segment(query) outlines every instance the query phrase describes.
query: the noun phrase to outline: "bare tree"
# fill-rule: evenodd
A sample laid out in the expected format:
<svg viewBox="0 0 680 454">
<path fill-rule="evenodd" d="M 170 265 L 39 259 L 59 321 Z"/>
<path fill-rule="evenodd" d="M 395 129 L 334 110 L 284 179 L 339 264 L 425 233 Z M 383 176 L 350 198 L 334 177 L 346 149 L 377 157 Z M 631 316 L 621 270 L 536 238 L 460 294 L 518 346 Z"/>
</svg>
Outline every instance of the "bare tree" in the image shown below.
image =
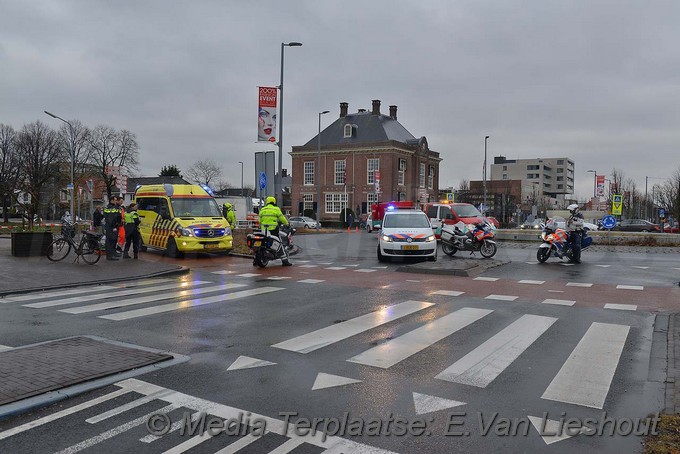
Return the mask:
<svg viewBox="0 0 680 454">
<path fill-rule="evenodd" d="M 234 186 L 226 181 L 227 180 L 220 179 L 216 184 L 216 190 L 218 191 L 222 191 L 228 189 L 235 187 Z"/>
<path fill-rule="evenodd" d="M 20 188 L 31 196 L 29 201 L 23 201 L 20 205 L 28 215 L 29 228 L 33 226 L 34 216 L 38 211 L 43 190 L 56 180 L 58 173 L 58 164 L 62 151 L 59 145 L 59 138 L 56 132 L 40 121 L 23 126 L 16 138 L 16 146 L 19 157 L 20 179 Z"/>
<path fill-rule="evenodd" d="M 675 220 L 680 220 L 680 167 L 675 171 L 670 178 L 663 183 L 656 186 L 654 201 L 669 214 L 672 214 Z"/>
<path fill-rule="evenodd" d="M 469 180 L 464 179 L 460 181 L 458 189 L 460 191 L 469 191 L 470 189 L 470 187 Z"/>
<path fill-rule="evenodd" d="M 20 173 L 19 158 L 16 147 L 16 131 L 9 125 L 0 124 L 0 206 L 2 207 L 4 222 L 8 222 L 9 218 L 9 210 L 13 195 L 18 186 Z"/>
<path fill-rule="evenodd" d="M 102 178 L 106 186 L 107 198 L 111 198 L 113 189 L 116 185 L 117 181 L 117 177 L 113 174 L 111 168 L 115 167 L 119 167 L 129 173 L 137 169 L 139 152 L 135 134 L 127 130 L 117 131 L 108 126 L 100 125 L 92 130 L 88 141 L 91 153 L 90 158 L 90 164 L 96 167 L 98 175 Z"/>
<path fill-rule="evenodd" d="M 216 163 L 209 159 L 197 161 L 192 167 L 188 169 L 187 174 L 188 177 L 198 183 L 202 183 L 209 186 L 211 181 L 220 177 L 222 173 L 221 167 Z"/>
</svg>

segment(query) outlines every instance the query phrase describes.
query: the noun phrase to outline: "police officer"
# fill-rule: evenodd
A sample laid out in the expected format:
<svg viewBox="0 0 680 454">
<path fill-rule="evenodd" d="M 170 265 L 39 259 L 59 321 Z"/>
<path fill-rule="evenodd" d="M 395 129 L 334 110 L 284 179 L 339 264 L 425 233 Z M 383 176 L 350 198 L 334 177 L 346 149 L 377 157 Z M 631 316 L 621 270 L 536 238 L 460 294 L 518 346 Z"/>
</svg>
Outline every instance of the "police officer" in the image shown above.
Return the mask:
<svg viewBox="0 0 680 454">
<path fill-rule="evenodd" d="M 137 204 L 133 202 L 129 206 L 124 215 L 125 223 L 125 236 L 126 240 L 123 253 L 123 259 L 131 259 L 129 252 L 130 246 L 132 243 L 133 249 L 134 259 L 138 259 L 139 246 L 141 237 L 138 227 L 141 221 L 137 211 Z"/>
<path fill-rule="evenodd" d="M 570 241 L 572 245 L 573 259 L 574 263 L 580 263 L 581 252 L 582 232 L 584 220 L 583 215 L 579 212 L 579 208 L 577 204 L 572 204 L 567 207 L 570 213 L 570 216 L 566 224 L 566 228 L 570 233 Z"/>
<path fill-rule="evenodd" d="M 289 261 L 289 259 L 287 251 L 280 239 L 279 234 L 279 224 L 288 225 L 288 221 L 280 209 L 276 204 L 276 199 L 272 196 L 268 196 L 265 201 L 265 206 L 260 209 L 259 216 L 259 221 L 261 229 L 269 231 L 271 235 L 279 240 L 281 255 L 283 255 L 282 262 L 282 266 L 293 266 Z"/>
<path fill-rule="evenodd" d="M 227 221 L 229 224 L 232 231 L 235 229 L 236 225 L 236 219 L 232 204 L 227 202 L 223 204 L 223 216 Z"/>
<path fill-rule="evenodd" d="M 118 230 L 121 226 L 121 217 L 122 213 L 120 207 L 116 202 L 116 198 L 112 197 L 104 211 L 105 232 L 106 238 L 106 248 L 107 260 L 117 260 L 121 257 L 116 252 L 116 245 L 118 241 Z"/>
</svg>

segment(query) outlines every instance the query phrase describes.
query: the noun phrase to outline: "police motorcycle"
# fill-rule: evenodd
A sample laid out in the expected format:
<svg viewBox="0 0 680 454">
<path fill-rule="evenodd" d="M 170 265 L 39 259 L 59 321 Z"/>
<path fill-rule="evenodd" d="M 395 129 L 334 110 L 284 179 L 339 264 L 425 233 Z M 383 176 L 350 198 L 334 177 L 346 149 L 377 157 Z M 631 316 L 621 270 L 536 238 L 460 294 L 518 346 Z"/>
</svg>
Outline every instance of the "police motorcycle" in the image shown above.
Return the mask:
<svg viewBox="0 0 680 454">
<path fill-rule="evenodd" d="M 536 257 L 540 263 L 544 263 L 552 256 L 561 259 L 566 257 L 571 262 L 575 261 L 572 238 L 569 231 L 558 227 L 554 221 L 548 221 L 545 225 L 543 231 L 540 236 L 542 243 L 539 247 Z M 588 228 L 581 230 L 581 251 L 587 249 L 592 243 L 592 237 L 587 236 Z"/>
<path fill-rule="evenodd" d="M 485 258 L 491 258 L 497 253 L 497 244 L 493 239 L 495 236 L 495 227 L 487 222 L 472 224 L 467 224 L 460 222 L 454 225 L 443 225 L 441 233 L 441 242 L 442 252 L 452 257 L 458 251 L 470 251 L 471 253 L 478 252 Z"/>
<path fill-rule="evenodd" d="M 286 259 L 286 254 L 284 250 L 293 250 L 293 236 L 296 230 L 288 225 L 279 225 L 279 231 L 278 238 L 272 235 L 267 231 L 257 230 L 246 236 L 246 244 L 253 251 L 254 255 L 253 266 L 257 266 L 261 268 L 265 268 L 271 260 Z"/>
</svg>

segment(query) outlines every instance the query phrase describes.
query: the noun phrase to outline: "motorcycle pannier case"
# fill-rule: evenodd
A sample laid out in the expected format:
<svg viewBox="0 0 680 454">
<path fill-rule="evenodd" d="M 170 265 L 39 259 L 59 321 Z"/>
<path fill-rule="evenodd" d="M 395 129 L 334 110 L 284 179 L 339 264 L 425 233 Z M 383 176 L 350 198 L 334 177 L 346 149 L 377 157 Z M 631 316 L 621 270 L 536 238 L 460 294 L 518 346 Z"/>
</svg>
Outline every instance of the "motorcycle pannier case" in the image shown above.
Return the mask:
<svg viewBox="0 0 680 454">
<path fill-rule="evenodd" d="M 261 247 L 266 244 L 264 242 L 266 239 L 265 235 L 257 233 L 252 233 L 254 234 L 248 234 L 246 238 L 246 243 L 249 248 L 257 248 Z"/>
<path fill-rule="evenodd" d="M 453 235 L 452 231 L 447 228 L 442 228 L 441 233 L 441 239 L 448 242 L 452 241 Z"/>
</svg>

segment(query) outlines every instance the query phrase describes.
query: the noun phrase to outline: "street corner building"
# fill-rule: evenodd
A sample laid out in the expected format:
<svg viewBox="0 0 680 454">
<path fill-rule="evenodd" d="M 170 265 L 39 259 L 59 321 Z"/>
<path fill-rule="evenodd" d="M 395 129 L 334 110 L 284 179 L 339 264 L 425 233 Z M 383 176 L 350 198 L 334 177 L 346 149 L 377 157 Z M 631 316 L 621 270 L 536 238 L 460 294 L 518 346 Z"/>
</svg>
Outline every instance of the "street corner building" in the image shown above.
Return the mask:
<svg viewBox="0 0 680 454">
<path fill-rule="evenodd" d="M 360 109 L 355 113 L 348 113 L 349 104 L 341 101 L 339 117 L 303 146 L 293 146 L 290 154 L 292 158 L 292 213 L 303 214 L 305 210 L 317 210 L 320 184 L 320 220 L 337 221 L 340 213 L 346 207 L 360 214 L 370 213 L 371 205 L 380 201 L 394 201 L 407 200 L 429 202 L 438 200 L 439 165 L 442 160 L 437 152 L 430 150 L 425 136 L 415 138 L 397 119 L 397 105 L 389 105 L 389 115 L 382 114 L 380 110 L 381 100 L 372 100 L 372 110 Z"/>
</svg>

